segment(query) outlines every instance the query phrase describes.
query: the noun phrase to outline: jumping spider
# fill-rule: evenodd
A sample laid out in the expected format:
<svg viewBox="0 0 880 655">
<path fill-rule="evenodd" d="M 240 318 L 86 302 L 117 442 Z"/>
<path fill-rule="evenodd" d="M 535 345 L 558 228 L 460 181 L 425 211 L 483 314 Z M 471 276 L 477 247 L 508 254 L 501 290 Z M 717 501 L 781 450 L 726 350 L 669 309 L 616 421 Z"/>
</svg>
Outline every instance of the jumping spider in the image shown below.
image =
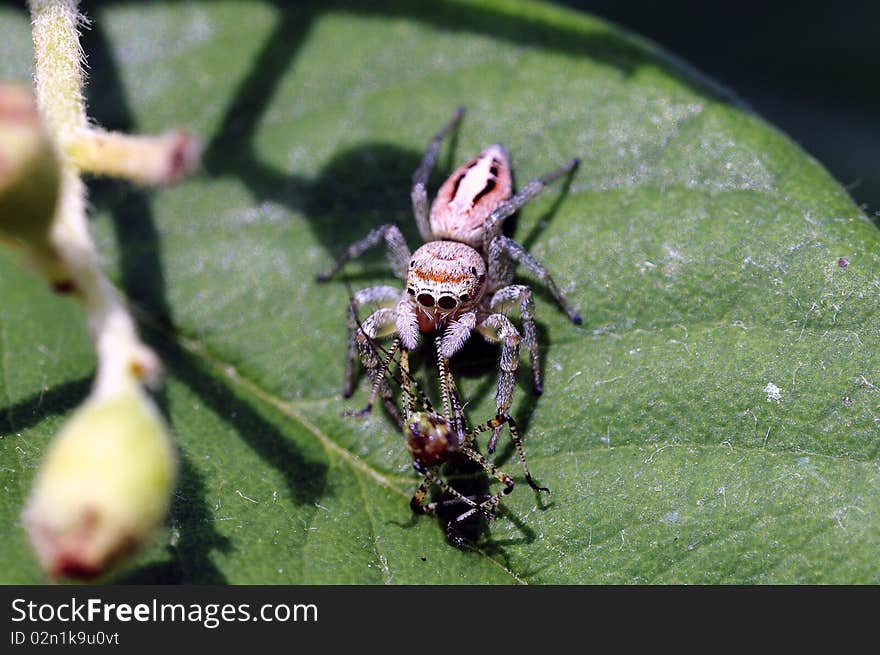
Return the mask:
<svg viewBox="0 0 880 655">
<path fill-rule="evenodd" d="M 424 477 L 409 503 L 413 513 L 435 515 L 448 505 L 464 505 L 467 509 L 446 524 L 446 533 L 451 542 L 460 547 L 466 543 L 459 530 L 466 520 L 478 513 L 491 522 L 502 497 L 511 493 L 514 487 L 513 479 L 490 462 L 476 448 L 476 435 L 507 425 L 520 460 L 526 481 L 533 490 L 550 493 L 548 488 L 537 485 L 529 472 L 521 439 L 515 421 L 507 414 L 498 414 L 488 421 L 470 430 L 466 427 L 460 398 L 447 360 L 439 355 L 442 340 L 439 336 L 436 340 L 438 352 L 438 374 L 443 410 L 442 415 L 435 411 L 424 391 L 410 373 L 408 362 L 408 352 L 404 349 L 397 356 L 397 338 L 391 350 L 385 351 L 385 357 L 377 373 L 400 386 L 403 413 L 399 420 L 406 439 L 407 448 L 413 459 L 413 467 Z M 464 495 L 440 476 L 443 466 L 468 461 L 478 465 L 488 474 L 504 485 L 498 492 L 478 498 Z M 447 500 L 424 502 L 432 486 L 439 488 Z M 390 385 L 381 385 L 383 400 L 394 403 Z M 371 338 L 365 336 L 370 348 L 379 348 Z M 391 367 L 392 361 L 397 363 L 397 374 Z"/>
<path fill-rule="evenodd" d="M 353 390 L 353 367 L 359 349 L 366 368 L 373 369 L 377 362 L 366 340 L 396 334 L 406 351 L 416 348 L 421 333 L 443 332 L 439 349 L 440 357 L 451 358 L 476 330 L 489 342 L 502 342 L 496 398 L 497 414 L 504 416 L 510 410 L 521 339 L 529 350 L 535 395 L 543 392 L 532 293 L 530 287 L 513 283 L 513 262 L 526 266 L 547 288 L 557 303 L 575 324 L 581 324 L 581 317 L 569 305 L 546 269 L 515 241 L 501 234 L 504 220 L 529 201 L 549 183 L 573 171 L 579 164 L 578 158 L 528 184 L 517 195 L 512 195 L 512 177 L 506 148 L 498 144 L 492 145 L 454 172 L 440 188 L 428 213 L 426 184 L 443 141 L 461 119 L 465 109 L 459 108 L 449 122 L 434 136 L 413 179 L 411 198 L 416 221 L 423 243 L 412 255 L 397 225 L 382 225 L 348 247 L 328 272 L 317 275 L 318 282 L 328 281 L 349 261 L 384 240 L 395 275 L 405 280 L 405 291 L 385 285 L 366 288 L 356 293 L 349 314 L 349 337 L 343 396 L 350 397 Z M 500 310 L 505 303 L 519 301 L 524 336 Z M 364 321 L 362 331 L 357 328 L 352 312 L 365 305 L 375 305 L 379 308 Z M 496 429 L 486 449 L 493 453 L 498 433 Z"/>
</svg>

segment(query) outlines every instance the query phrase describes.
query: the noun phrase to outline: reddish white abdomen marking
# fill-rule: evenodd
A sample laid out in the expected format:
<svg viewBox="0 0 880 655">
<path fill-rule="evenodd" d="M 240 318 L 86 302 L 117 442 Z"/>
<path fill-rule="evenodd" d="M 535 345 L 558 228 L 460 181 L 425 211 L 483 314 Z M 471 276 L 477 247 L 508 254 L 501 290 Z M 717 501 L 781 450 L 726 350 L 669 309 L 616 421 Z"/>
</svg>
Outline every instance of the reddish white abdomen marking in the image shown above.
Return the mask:
<svg viewBox="0 0 880 655">
<path fill-rule="evenodd" d="M 512 184 L 509 162 L 506 149 L 497 143 L 485 149 L 475 158 L 452 173 L 439 190 L 431 207 L 430 224 L 435 238 L 459 241 L 478 249 L 482 247 L 483 230 L 486 219 L 497 206 L 511 196 Z"/>
</svg>

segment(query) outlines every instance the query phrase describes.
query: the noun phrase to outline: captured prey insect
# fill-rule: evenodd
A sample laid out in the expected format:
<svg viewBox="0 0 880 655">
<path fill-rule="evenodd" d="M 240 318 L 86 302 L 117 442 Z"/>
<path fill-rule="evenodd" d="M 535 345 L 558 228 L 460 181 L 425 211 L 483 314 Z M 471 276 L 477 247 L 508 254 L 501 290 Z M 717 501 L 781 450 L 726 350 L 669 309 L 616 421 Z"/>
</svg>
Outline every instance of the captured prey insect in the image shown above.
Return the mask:
<svg viewBox="0 0 880 655">
<path fill-rule="evenodd" d="M 418 169 L 414 172 L 411 199 L 418 230 L 424 242 L 412 255 L 397 225 L 382 225 L 348 247 L 328 272 L 317 275 L 317 281 L 329 281 L 347 262 L 384 240 L 395 274 L 406 282 L 404 291 L 391 286 L 374 286 L 356 292 L 349 314 L 349 337 L 343 396 L 350 397 L 353 390 L 354 363 L 360 350 L 365 367 L 372 368 L 366 340 L 395 335 L 406 350 L 416 349 L 421 334 L 441 333 L 439 356 L 449 359 L 461 349 L 475 329 L 488 341 L 502 343 L 496 397 L 497 414 L 506 415 L 511 405 L 521 340 L 528 347 L 535 394 L 543 392 L 532 289 L 527 286 L 513 283 L 513 263 L 522 264 L 545 285 L 557 303 L 575 324 L 581 324 L 581 316 L 572 309 L 546 269 L 519 244 L 502 234 L 503 221 L 539 193 L 547 184 L 573 171 L 579 164 L 578 158 L 529 183 L 518 193 L 512 196 L 512 177 L 507 150 L 499 144 L 491 145 L 453 173 L 440 188 L 429 210 L 426 184 L 444 139 L 460 121 L 465 111 L 460 107 L 446 125 L 433 137 Z M 523 336 L 500 309 L 510 302 L 519 302 Z M 365 305 L 378 305 L 378 309 L 363 321 L 363 331 L 357 328 L 352 312 Z M 497 429 L 486 449 L 494 451 Z"/>
<path fill-rule="evenodd" d="M 442 415 L 436 412 L 424 391 L 412 375 L 409 368 L 408 351 L 399 349 L 399 338 L 395 340 L 387 351 L 367 336 L 369 347 L 382 351 L 384 356 L 374 372 L 384 381 L 373 385 L 381 393 L 386 405 L 393 402 L 392 382 L 401 389 L 402 414 L 394 413 L 404 433 L 407 448 L 413 459 L 413 466 L 424 478 L 411 499 L 410 506 L 415 513 L 438 515 L 443 508 L 453 505 L 463 505 L 467 508 L 446 524 L 446 533 L 450 541 L 461 548 L 465 542 L 461 534 L 463 523 L 478 513 L 491 521 L 502 497 L 511 493 L 514 487 L 513 479 L 490 462 L 477 450 L 476 437 L 480 434 L 507 425 L 520 460 L 526 481 L 533 490 L 550 493 L 548 489 L 537 484 L 532 477 L 527 465 L 522 440 L 515 422 L 509 414 L 498 414 L 488 421 L 469 430 L 466 427 L 461 400 L 447 359 L 439 355 L 441 337 L 436 339 L 438 354 L 438 377 L 443 408 Z M 504 486 L 496 493 L 482 495 L 479 500 L 463 494 L 442 477 L 441 470 L 444 466 L 459 466 L 468 461 L 479 466 L 488 474 L 501 482 Z M 445 500 L 424 502 L 432 486 L 436 486 L 445 496 Z M 396 364 L 396 373 L 391 364 Z"/>
</svg>

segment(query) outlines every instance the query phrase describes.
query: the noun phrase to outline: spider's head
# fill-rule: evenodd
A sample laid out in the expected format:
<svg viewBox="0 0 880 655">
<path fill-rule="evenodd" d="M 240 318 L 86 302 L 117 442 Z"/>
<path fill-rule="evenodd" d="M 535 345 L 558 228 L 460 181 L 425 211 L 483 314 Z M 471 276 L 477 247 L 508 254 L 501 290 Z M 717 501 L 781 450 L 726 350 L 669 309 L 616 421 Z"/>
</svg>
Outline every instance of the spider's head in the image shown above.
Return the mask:
<svg viewBox="0 0 880 655">
<path fill-rule="evenodd" d="M 433 241 L 425 244 L 414 253 L 410 261 L 406 282 L 407 293 L 418 307 L 437 321 L 447 318 L 452 314 L 460 314 L 473 308 L 479 301 L 484 291 L 486 276 L 486 264 L 478 252 L 466 244 L 450 241 Z"/>
<path fill-rule="evenodd" d="M 414 463 L 417 469 L 439 465 L 447 461 L 452 454 L 457 451 L 461 444 L 459 435 L 447 419 L 435 413 L 417 412 L 412 414 L 407 424 L 406 437 L 407 447 L 413 457 Z"/>
</svg>

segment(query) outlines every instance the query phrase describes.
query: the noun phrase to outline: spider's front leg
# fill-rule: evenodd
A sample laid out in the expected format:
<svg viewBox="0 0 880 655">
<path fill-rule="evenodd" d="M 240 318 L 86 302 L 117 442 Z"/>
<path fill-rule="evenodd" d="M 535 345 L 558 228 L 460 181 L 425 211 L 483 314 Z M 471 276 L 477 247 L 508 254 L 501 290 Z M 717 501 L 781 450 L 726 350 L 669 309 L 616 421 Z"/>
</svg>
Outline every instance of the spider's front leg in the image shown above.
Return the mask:
<svg viewBox="0 0 880 655">
<path fill-rule="evenodd" d="M 345 383 L 343 393 L 347 399 L 353 392 L 354 364 L 358 351 L 363 365 L 369 372 L 373 383 L 368 406 L 356 413 L 360 417 L 369 413 L 377 395 L 381 390 L 383 401 L 388 405 L 386 398 L 390 397 L 390 392 L 385 389 L 388 384 L 385 378 L 385 371 L 392 360 L 395 352 L 402 344 L 405 349 L 414 349 L 418 344 L 419 333 L 417 316 L 411 302 L 405 297 L 401 299 L 399 290 L 388 286 L 366 288 L 356 294 L 349 304 L 349 336 Z M 376 340 L 396 333 L 397 337 L 392 346 L 380 362 L 376 346 Z M 370 302 L 383 305 L 361 323 L 357 319 L 359 307 Z M 396 419 L 396 411 L 390 412 Z M 393 303 L 395 307 L 388 307 Z"/>
<path fill-rule="evenodd" d="M 396 321 L 395 325 L 398 337 L 406 350 L 414 350 L 418 345 L 420 338 L 420 332 L 418 316 L 418 310 L 414 303 L 410 301 L 408 297 L 404 296 L 397 304 L 396 313 Z"/>
<path fill-rule="evenodd" d="M 371 339 L 390 335 L 394 330 L 388 330 L 387 323 L 389 315 L 381 312 L 393 311 L 401 296 L 400 290 L 393 287 L 383 285 L 366 288 L 355 292 L 349 303 L 347 352 L 343 394 L 345 398 L 350 398 L 353 392 L 354 368 L 359 349 L 365 368 L 374 369 L 377 364 L 376 353 L 365 336 Z M 361 324 L 359 320 L 359 310 L 365 306 L 374 306 L 380 309 Z"/>
<path fill-rule="evenodd" d="M 394 401 L 385 373 L 401 343 L 400 337 L 396 338 L 388 350 L 382 349 L 385 355 L 380 359 L 376 340 L 395 333 L 398 321 L 398 308 L 383 307 L 371 314 L 360 324 L 357 320 L 357 301 L 364 301 L 356 293 L 349 306 L 350 316 L 349 354 L 346 364 L 346 380 L 344 392 L 348 398 L 352 393 L 354 360 L 358 350 L 362 363 L 369 373 L 372 381 L 371 391 L 367 405 L 363 409 L 345 414 L 360 417 L 368 415 L 372 410 L 376 397 L 380 395 L 390 414 L 402 431 L 405 427 L 405 423 Z M 394 292 L 394 300 L 398 300 L 400 292 L 390 287 L 374 287 L 358 293 L 368 297 L 385 296 L 386 302 L 392 300 L 390 292 Z"/>
<path fill-rule="evenodd" d="M 404 238 L 398 227 L 393 224 L 386 224 L 372 230 L 363 238 L 350 245 L 336 261 L 329 271 L 316 275 L 316 281 L 321 282 L 329 281 L 334 275 L 340 271 L 346 262 L 359 256 L 372 247 L 378 244 L 384 239 L 388 248 L 388 257 L 395 275 L 401 279 L 405 279 L 411 254 Z"/>
<path fill-rule="evenodd" d="M 462 348 L 469 338 L 471 333 L 476 327 L 476 312 L 472 311 L 463 314 L 456 319 L 450 322 L 444 331 L 442 336 L 437 343 L 437 352 L 440 358 L 447 360 L 451 358 L 456 352 Z"/>
<path fill-rule="evenodd" d="M 523 325 L 523 340 L 529 351 L 530 363 L 533 375 L 533 392 L 539 396 L 543 391 L 539 354 L 537 340 L 537 333 L 534 315 L 534 308 L 533 295 L 531 289 L 524 285 L 511 285 L 498 290 L 493 296 L 490 302 L 491 311 L 507 314 L 503 310 L 506 303 L 519 302 L 520 314 Z"/>
<path fill-rule="evenodd" d="M 515 376 L 519 361 L 519 345 L 522 337 L 510 320 L 502 314 L 497 313 L 489 315 L 476 329 L 487 341 L 495 343 L 500 341 L 502 348 L 499 364 L 499 374 L 496 398 L 497 414 L 506 415 L 510 409 L 515 381 Z M 500 425 L 494 431 L 487 446 L 488 453 L 494 452 L 500 430 Z"/>
</svg>

